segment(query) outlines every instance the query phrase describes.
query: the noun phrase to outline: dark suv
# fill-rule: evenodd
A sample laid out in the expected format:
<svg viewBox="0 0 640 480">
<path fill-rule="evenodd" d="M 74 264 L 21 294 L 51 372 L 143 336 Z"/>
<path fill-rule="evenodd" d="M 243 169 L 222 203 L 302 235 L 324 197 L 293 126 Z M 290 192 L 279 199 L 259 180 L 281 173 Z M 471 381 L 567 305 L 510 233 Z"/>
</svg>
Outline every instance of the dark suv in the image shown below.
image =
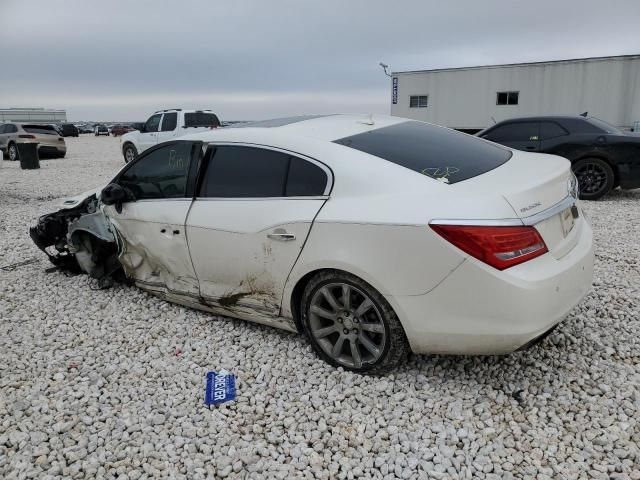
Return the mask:
<svg viewBox="0 0 640 480">
<path fill-rule="evenodd" d="M 580 199 L 598 199 L 617 186 L 626 189 L 640 188 L 640 135 L 624 132 L 594 117 L 572 116 L 545 116 L 520 118 L 503 121 L 475 135 L 518 150 L 553 154 L 565 157 L 572 162 L 572 169 L 578 178 Z"/>
</svg>

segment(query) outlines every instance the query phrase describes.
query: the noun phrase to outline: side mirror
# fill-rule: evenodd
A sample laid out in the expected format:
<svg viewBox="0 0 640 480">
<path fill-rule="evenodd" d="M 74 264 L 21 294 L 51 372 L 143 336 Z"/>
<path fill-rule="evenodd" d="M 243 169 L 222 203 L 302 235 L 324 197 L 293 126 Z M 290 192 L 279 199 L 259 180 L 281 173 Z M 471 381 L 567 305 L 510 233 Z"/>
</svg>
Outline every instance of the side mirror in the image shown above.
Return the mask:
<svg viewBox="0 0 640 480">
<path fill-rule="evenodd" d="M 115 183 L 110 183 L 101 191 L 101 202 L 106 205 L 115 205 L 116 211 L 121 214 L 123 203 L 129 201 L 135 201 L 135 197 L 131 191 Z"/>
</svg>

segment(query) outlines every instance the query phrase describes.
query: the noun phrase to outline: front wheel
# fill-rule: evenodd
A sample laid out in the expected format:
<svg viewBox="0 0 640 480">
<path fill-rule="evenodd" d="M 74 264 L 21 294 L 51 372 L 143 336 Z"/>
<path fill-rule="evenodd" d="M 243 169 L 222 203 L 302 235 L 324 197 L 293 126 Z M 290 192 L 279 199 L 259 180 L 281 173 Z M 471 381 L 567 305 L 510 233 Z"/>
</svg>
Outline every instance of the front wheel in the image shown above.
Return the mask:
<svg viewBox="0 0 640 480">
<path fill-rule="evenodd" d="M 404 330 L 396 314 L 382 295 L 366 282 L 348 273 L 339 271 L 327 271 L 318 274 L 309 282 L 304 291 L 301 304 L 302 322 L 312 347 L 321 358 L 331 365 L 360 373 L 383 373 L 392 369 L 404 361 L 410 351 Z"/>
<path fill-rule="evenodd" d="M 580 199 L 591 200 L 599 199 L 608 193 L 614 187 L 615 176 L 612 167 L 604 160 L 597 158 L 585 158 L 578 161 L 571 167 L 576 176 L 578 181 Z"/>
<path fill-rule="evenodd" d="M 136 149 L 134 145 L 130 144 L 128 144 L 124 147 L 123 154 L 125 162 L 125 163 L 129 163 L 134 160 L 137 156 L 138 154 Z"/>
</svg>

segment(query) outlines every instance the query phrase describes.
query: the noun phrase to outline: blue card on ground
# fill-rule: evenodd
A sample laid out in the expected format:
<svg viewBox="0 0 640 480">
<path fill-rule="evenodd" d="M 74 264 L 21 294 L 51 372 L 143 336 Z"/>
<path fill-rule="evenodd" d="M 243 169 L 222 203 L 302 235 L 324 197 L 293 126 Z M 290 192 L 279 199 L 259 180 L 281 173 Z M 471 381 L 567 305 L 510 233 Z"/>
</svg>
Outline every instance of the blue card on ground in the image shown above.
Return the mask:
<svg viewBox="0 0 640 480">
<path fill-rule="evenodd" d="M 236 398 L 235 382 L 235 375 L 225 371 L 217 372 L 213 371 L 207 373 L 205 400 L 205 405 L 216 405 L 233 400 Z"/>
</svg>

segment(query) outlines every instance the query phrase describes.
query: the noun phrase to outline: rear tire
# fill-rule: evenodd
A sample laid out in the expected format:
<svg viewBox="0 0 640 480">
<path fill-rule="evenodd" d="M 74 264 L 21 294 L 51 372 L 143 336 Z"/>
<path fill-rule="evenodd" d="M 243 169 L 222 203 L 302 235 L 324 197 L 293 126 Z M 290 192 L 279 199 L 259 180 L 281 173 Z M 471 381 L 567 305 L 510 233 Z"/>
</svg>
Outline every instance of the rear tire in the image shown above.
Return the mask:
<svg viewBox="0 0 640 480">
<path fill-rule="evenodd" d="M 319 273 L 311 279 L 305 288 L 301 301 L 302 324 L 311 345 L 319 357 L 333 366 L 360 373 L 377 374 L 385 373 L 404 362 L 410 350 L 404 330 L 397 316 L 385 298 L 370 285 L 354 275 L 336 270 L 328 270 Z"/>
<path fill-rule="evenodd" d="M 137 150 L 134 145 L 133 145 L 129 143 L 127 144 L 126 144 L 123 150 L 123 155 L 125 163 L 129 163 L 137 158 L 138 153 Z"/>
<path fill-rule="evenodd" d="M 576 162 L 572 165 L 572 169 L 578 179 L 579 193 L 579 198 L 587 200 L 593 200 L 601 198 L 608 193 L 613 188 L 615 180 L 615 175 L 611 166 L 605 161 L 599 158 L 584 158 Z"/>
<path fill-rule="evenodd" d="M 14 161 L 20 160 L 19 159 L 19 155 L 17 147 L 15 143 L 10 143 L 8 147 L 8 156 L 9 160 Z"/>
</svg>

